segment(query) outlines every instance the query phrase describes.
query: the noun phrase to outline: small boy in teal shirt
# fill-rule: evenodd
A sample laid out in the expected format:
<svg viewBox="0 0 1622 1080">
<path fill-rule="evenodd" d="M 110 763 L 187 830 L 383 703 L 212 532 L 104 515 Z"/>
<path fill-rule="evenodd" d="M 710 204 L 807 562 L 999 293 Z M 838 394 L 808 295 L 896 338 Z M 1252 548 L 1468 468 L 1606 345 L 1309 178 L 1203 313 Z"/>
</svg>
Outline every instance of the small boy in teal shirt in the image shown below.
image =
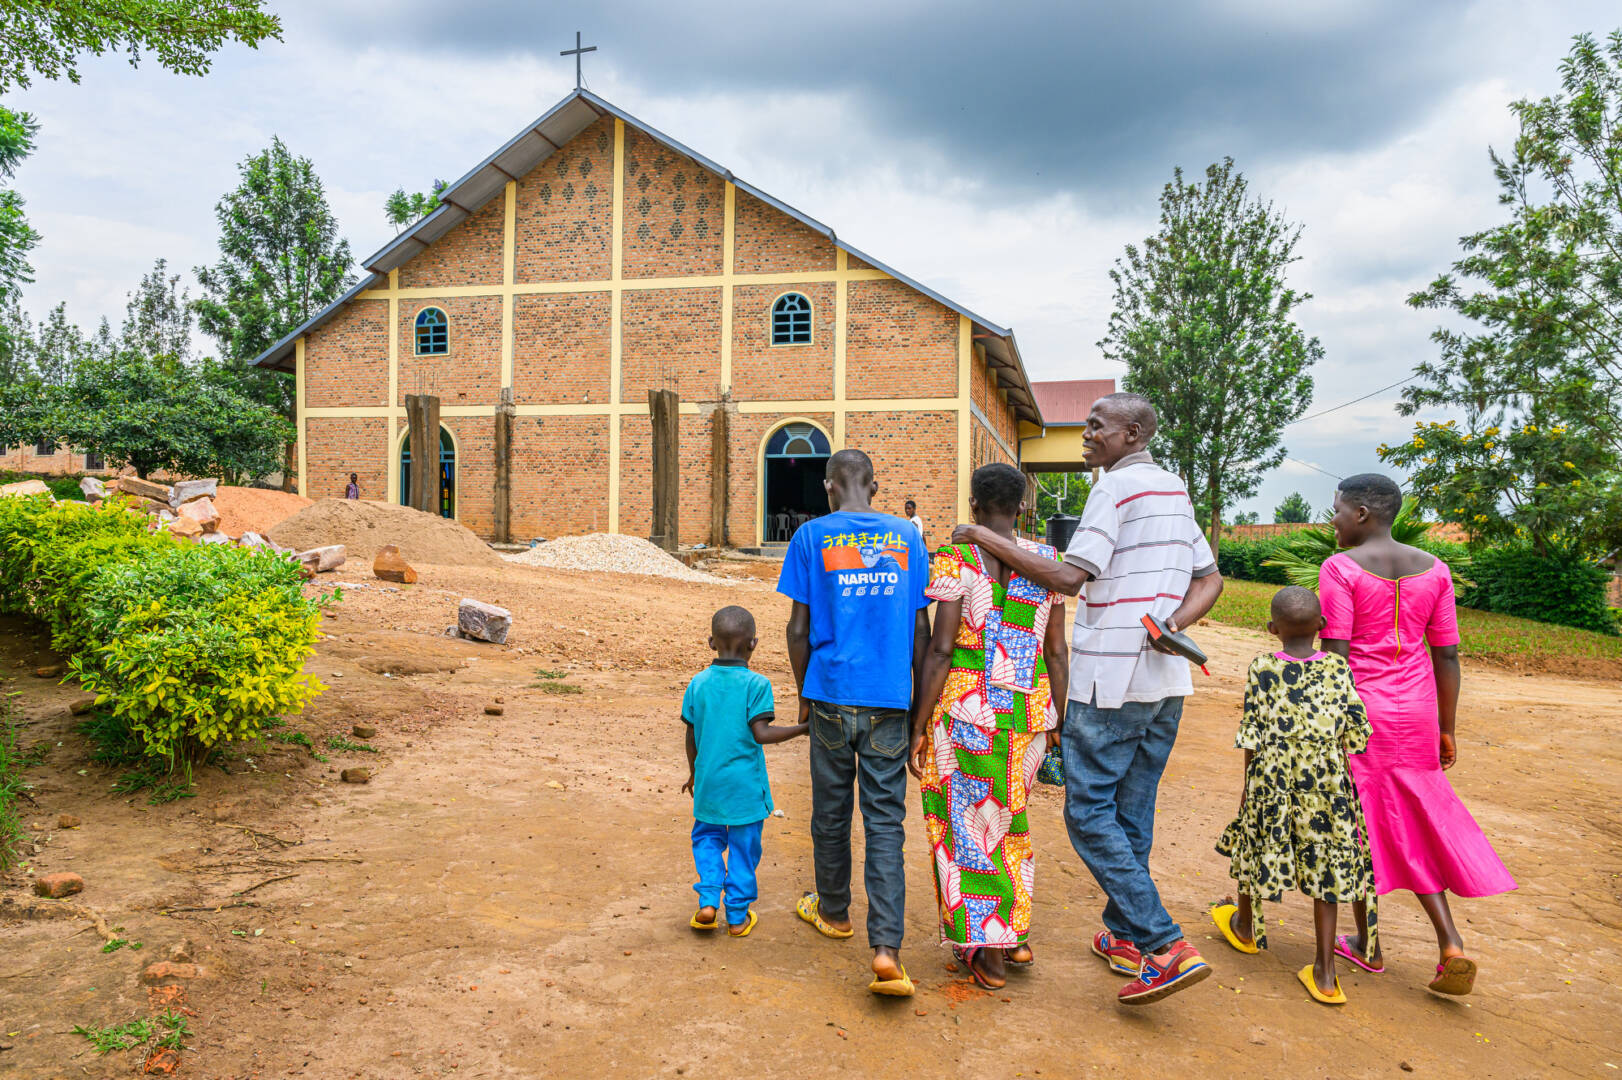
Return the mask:
<svg viewBox="0 0 1622 1080">
<path fill-rule="evenodd" d="M 700 906 L 689 922 L 695 930 L 715 930 L 723 891 L 730 936 L 745 937 L 759 919 L 751 906 L 758 896 L 756 873 L 761 854 L 763 822 L 773 811 L 763 746 L 807 734 L 808 723 L 773 727 L 774 705 L 770 681 L 746 666 L 758 642 L 753 614 L 738 606 L 727 606 L 713 614 L 709 643 L 717 658 L 687 686 L 682 708 L 690 775 L 682 791 L 692 793 L 694 824 L 691 836 Z"/>
</svg>

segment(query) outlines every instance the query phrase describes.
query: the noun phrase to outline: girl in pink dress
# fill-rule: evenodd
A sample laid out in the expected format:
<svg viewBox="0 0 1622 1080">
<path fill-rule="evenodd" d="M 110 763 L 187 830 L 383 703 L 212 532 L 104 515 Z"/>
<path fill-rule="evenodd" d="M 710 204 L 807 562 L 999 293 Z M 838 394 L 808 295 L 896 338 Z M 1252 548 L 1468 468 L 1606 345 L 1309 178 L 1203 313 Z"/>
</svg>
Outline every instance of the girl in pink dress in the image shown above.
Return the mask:
<svg viewBox="0 0 1622 1080">
<path fill-rule="evenodd" d="M 1319 591 L 1326 624 L 1321 633 L 1322 648 L 1347 658 L 1374 731 L 1366 752 L 1349 759 L 1368 829 L 1377 894 L 1403 889 L 1413 891 L 1435 927 L 1441 956 L 1431 990 L 1455 995 L 1470 994 L 1476 974 L 1448 908 L 1446 892 L 1472 898 L 1515 889 L 1514 881 L 1443 773 L 1457 761 L 1454 728 L 1460 681 L 1452 575 L 1444 561 L 1392 538 L 1391 525 L 1403 501 L 1399 487 L 1386 476 L 1363 473 L 1340 482 L 1331 520 L 1341 550 L 1322 564 Z M 1366 912 L 1356 904 L 1357 937 L 1338 939 L 1336 954 L 1374 973 L 1384 970 L 1378 948 L 1365 959 Z"/>
</svg>

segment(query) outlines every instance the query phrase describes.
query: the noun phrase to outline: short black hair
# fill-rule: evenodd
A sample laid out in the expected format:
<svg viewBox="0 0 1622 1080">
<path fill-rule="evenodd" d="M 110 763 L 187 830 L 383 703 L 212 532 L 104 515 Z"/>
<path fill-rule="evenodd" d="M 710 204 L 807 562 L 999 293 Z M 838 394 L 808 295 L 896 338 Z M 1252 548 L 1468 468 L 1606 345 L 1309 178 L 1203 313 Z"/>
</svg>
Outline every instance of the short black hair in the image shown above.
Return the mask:
<svg viewBox="0 0 1622 1080">
<path fill-rule="evenodd" d="M 1273 620 L 1293 627 L 1305 625 L 1320 617 L 1322 608 L 1315 592 L 1301 586 L 1286 586 L 1275 593 L 1271 601 L 1270 616 Z"/>
<path fill-rule="evenodd" d="M 916 509 L 916 501 L 912 499 L 907 499 L 904 503 L 904 507 L 908 507 Z"/>
<path fill-rule="evenodd" d="M 711 624 L 711 636 L 718 641 L 742 643 L 756 636 L 756 624 L 752 613 L 745 608 L 735 605 L 729 605 L 718 610 L 713 614 Z"/>
<path fill-rule="evenodd" d="M 834 453 L 829 459 L 825 471 L 825 478 L 842 486 L 864 487 L 872 483 L 874 476 L 873 462 L 867 454 L 857 449 L 847 448 Z"/>
<path fill-rule="evenodd" d="M 358 474 L 352 471 L 349 475 L 350 480 L 354 481 L 358 479 Z"/>
<path fill-rule="evenodd" d="M 1128 421 L 1137 423 L 1146 442 L 1157 432 L 1158 422 L 1156 411 L 1148 398 L 1134 392 L 1118 391 L 1101 397 L 1096 401 L 1095 405 L 1108 403 L 1107 407 Z"/>
<path fill-rule="evenodd" d="M 1339 493 L 1350 503 L 1367 507 L 1372 516 L 1383 524 L 1391 524 L 1401 509 L 1403 501 L 1401 489 L 1395 481 L 1383 474 L 1366 473 L 1355 475 L 1342 480 L 1338 486 Z"/>
<path fill-rule="evenodd" d="M 1003 513 L 1016 513 L 1027 492 L 1027 482 L 1024 474 L 1014 466 L 1004 463 L 991 463 L 976 469 L 971 477 L 971 494 L 979 506 L 989 511 Z"/>
</svg>

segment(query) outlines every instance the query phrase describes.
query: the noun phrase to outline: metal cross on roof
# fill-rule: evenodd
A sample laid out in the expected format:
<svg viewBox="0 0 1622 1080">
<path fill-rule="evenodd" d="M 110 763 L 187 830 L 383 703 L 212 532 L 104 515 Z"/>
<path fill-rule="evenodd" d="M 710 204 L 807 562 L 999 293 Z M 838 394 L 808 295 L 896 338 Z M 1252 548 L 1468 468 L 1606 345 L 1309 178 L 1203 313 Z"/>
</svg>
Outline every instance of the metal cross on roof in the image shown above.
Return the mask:
<svg viewBox="0 0 1622 1080">
<path fill-rule="evenodd" d="M 581 57 L 583 53 L 596 50 L 597 46 L 581 47 L 581 32 L 577 31 L 576 47 L 573 49 L 560 51 L 560 56 L 574 55 L 576 59 L 577 73 L 576 89 L 582 88 L 582 72 Z"/>
</svg>

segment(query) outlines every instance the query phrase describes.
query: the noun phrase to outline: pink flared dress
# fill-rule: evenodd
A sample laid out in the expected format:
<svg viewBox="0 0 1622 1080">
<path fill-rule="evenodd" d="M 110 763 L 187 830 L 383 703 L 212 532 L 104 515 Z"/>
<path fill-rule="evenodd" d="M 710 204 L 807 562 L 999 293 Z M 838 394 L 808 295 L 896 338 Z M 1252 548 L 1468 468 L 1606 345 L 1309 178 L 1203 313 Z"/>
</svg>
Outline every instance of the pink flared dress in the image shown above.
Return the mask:
<svg viewBox="0 0 1622 1080">
<path fill-rule="evenodd" d="M 1492 895 L 1516 888 L 1513 879 L 1440 768 L 1437 690 L 1428 646 L 1445 647 L 1459 643 L 1452 577 L 1448 566 L 1439 559 L 1424 572 L 1394 580 L 1371 574 L 1345 553 L 1337 553 L 1322 564 L 1319 593 L 1326 624 L 1321 637 L 1350 642 L 1349 660 L 1357 691 L 1365 705 L 1373 732 L 1366 751 L 1349 759 L 1368 830 L 1377 894 L 1406 889 L 1421 894 L 1448 891 L 1465 898 Z"/>
</svg>

